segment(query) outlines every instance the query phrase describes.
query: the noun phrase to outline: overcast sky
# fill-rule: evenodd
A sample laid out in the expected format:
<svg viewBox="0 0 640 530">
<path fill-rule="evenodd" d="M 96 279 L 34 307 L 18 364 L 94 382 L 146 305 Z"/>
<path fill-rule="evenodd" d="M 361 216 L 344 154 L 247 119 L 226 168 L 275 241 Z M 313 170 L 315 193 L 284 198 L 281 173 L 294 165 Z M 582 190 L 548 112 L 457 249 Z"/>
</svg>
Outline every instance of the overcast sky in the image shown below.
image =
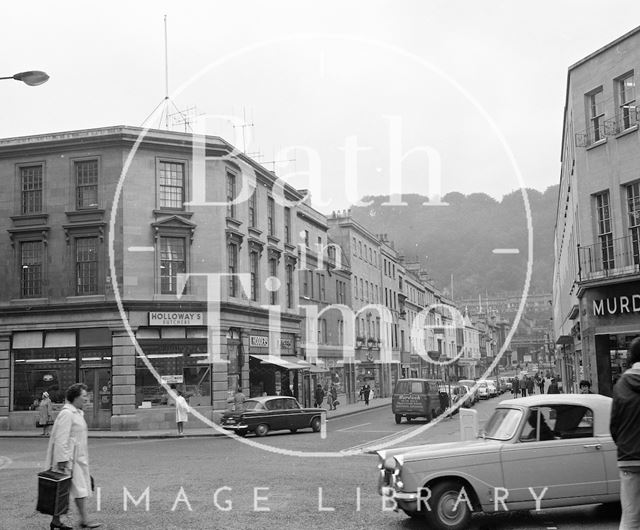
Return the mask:
<svg viewBox="0 0 640 530">
<path fill-rule="evenodd" d="M 195 107 L 198 115 L 208 115 L 207 132 L 222 136 L 273 170 L 273 160 L 281 160 L 276 173 L 298 188 L 311 188 L 314 205 L 324 212 L 346 207 L 362 195 L 413 192 L 433 197 L 451 191 L 488 193 L 497 199 L 522 186 L 510 158 L 511 152 L 526 186 L 542 190 L 558 182 L 560 147 L 567 67 L 640 24 L 631 14 L 637 10 L 637 1 L 616 1 L 606 4 L 590 0 L 522 2 L 489 0 L 461 1 L 268 1 L 138 2 L 111 1 L 107 2 L 14 2 L 2 5 L 2 76 L 29 69 L 43 69 L 51 75 L 50 82 L 37 88 L 6 80 L 0 87 L 3 99 L 0 138 L 113 125 L 141 125 L 165 96 L 164 15 L 168 16 L 169 82 L 172 101 L 179 110 Z M 237 116 L 237 123 L 253 124 L 243 129 L 215 116 Z"/>
</svg>

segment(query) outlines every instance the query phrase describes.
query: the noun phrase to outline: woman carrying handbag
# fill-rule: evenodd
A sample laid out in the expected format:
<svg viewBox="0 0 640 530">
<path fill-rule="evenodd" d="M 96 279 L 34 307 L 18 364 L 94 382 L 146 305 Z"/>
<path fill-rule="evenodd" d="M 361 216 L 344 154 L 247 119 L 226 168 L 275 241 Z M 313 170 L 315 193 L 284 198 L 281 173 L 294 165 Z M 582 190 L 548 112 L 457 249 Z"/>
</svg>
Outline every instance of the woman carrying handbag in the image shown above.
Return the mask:
<svg viewBox="0 0 640 530">
<path fill-rule="evenodd" d="M 76 383 L 68 388 L 66 392 L 66 402 L 54 422 L 49 442 L 46 460 L 48 467 L 62 473 L 71 474 L 71 481 L 70 498 L 74 498 L 80 515 L 80 528 L 98 528 L 101 523 L 89 522 L 87 515 L 87 499 L 92 495 L 91 480 L 89 469 L 88 446 L 88 429 L 84 416 L 83 407 L 87 398 L 87 388 L 84 384 Z M 51 530 L 70 530 L 73 528 L 62 523 L 59 517 L 54 515 L 50 525 Z"/>
</svg>

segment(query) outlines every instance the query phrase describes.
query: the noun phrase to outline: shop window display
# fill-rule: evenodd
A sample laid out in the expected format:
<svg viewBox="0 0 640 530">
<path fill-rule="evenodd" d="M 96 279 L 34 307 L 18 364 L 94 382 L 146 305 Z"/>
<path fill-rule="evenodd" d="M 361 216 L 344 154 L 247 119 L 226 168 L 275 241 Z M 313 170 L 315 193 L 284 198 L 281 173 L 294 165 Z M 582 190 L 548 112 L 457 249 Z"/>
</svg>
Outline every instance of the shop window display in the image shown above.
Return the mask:
<svg viewBox="0 0 640 530">
<path fill-rule="evenodd" d="M 13 365 L 13 411 L 33 410 L 34 405 L 40 398 L 43 392 L 48 392 L 51 400 L 54 404 L 64 404 L 65 389 L 76 381 L 76 355 L 75 348 L 49 348 L 45 349 L 21 349 L 12 351 Z"/>
<path fill-rule="evenodd" d="M 142 347 L 155 370 L 169 384 L 175 384 L 185 395 L 191 406 L 211 405 L 211 374 L 210 365 L 198 362 L 207 359 L 207 343 L 197 344 L 165 344 Z M 147 367 L 142 359 L 136 358 L 136 406 L 167 406 L 169 402 L 168 394 Z"/>
</svg>

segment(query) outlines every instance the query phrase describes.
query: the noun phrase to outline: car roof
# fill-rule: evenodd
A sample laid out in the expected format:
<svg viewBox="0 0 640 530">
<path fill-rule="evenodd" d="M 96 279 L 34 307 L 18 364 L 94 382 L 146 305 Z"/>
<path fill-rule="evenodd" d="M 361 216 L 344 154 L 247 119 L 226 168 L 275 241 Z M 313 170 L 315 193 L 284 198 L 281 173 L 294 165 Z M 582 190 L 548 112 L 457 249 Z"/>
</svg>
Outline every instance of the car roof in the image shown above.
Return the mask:
<svg viewBox="0 0 640 530">
<path fill-rule="evenodd" d="M 248 401 L 256 401 L 262 403 L 274 399 L 280 399 L 284 398 L 295 399 L 295 397 L 289 396 L 285 396 L 272 395 L 268 396 L 258 396 L 246 399 L 245 402 Z"/>
<path fill-rule="evenodd" d="M 562 405 L 568 405 L 581 406 L 589 408 L 594 411 L 594 435 L 609 435 L 609 421 L 611 409 L 612 398 L 598 394 L 571 394 L 537 394 L 530 396 L 520 398 L 508 399 L 500 402 L 497 407 L 504 406 L 529 407 L 539 406 Z"/>
<path fill-rule="evenodd" d="M 556 404 L 568 404 L 597 407 L 602 406 L 611 406 L 612 398 L 598 394 L 571 394 L 535 394 L 527 397 L 507 399 L 499 403 L 502 405 L 515 405 L 528 406 L 545 405 L 553 403 Z"/>
</svg>

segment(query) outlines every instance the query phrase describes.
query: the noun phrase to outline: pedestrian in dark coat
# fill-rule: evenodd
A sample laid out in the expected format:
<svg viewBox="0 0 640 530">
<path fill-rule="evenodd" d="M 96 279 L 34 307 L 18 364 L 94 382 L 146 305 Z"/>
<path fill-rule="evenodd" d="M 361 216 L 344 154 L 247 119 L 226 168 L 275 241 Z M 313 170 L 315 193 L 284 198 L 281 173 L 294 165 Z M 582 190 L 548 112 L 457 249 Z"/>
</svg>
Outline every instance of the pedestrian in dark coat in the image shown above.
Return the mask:
<svg viewBox="0 0 640 530">
<path fill-rule="evenodd" d="M 544 378 L 540 376 L 537 383 L 539 388 L 540 394 L 544 394 L 544 383 L 545 385 Z"/>
<path fill-rule="evenodd" d="M 318 384 L 315 391 L 314 397 L 315 401 L 314 406 L 319 408 L 322 404 L 324 399 L 325 394 L 321 384 Z"/>
<path fill-rule="evenodd" d="M 520 388 L 519 381 L 517 377 L 516 376 L 513 380 L 512 385 L 512 391 L 515 397 L 518 397 L 519 395 Z"/>
<path fill-rule="evenodd" d="M 534 391 L 534 386 L 535 386 L 533 378 L 529 377 L 528 376 L 526 383 L 527 391 L 529 395 L 533 395 Z"/>
<path fill-rule="evenodd" d="M 330 409 L 335 410 L 336 410 L 337 396 L 337 389 L 336 387 L 333 383 L 330 388 L 329 395 L 329 401 Z"/>
<path fill-rule="evenodd" d="M 636 529 L 640 528 L 640 471 L 640 337 L 636 337 L 631 343 L 628 354 L 628 361 L 630 368 L 623 373 L 613 389 L 613 397 L 610 421 L 610 431 L 613 439 L 617 446 L 617 456 L 620 480 L 620 497 L 622 508 L 622 517 L 620 523 L 620 529 Z"/>
<path fill-rule="evenodd" d="M 370 396 L 371 388 L 368 383 L 364 383 L 366 384 L 362 387 L 362 393 L 365 403 L 365 405 L 369 406 L 369 400 Z"/>
<path fill-rule="evenodd" d="M 522 397 L 526 397 L 527 395 L 527 378 L 528 377 L 524 376 L 520 384 L 521 394 L 522 392 Z"/>
</svg>

